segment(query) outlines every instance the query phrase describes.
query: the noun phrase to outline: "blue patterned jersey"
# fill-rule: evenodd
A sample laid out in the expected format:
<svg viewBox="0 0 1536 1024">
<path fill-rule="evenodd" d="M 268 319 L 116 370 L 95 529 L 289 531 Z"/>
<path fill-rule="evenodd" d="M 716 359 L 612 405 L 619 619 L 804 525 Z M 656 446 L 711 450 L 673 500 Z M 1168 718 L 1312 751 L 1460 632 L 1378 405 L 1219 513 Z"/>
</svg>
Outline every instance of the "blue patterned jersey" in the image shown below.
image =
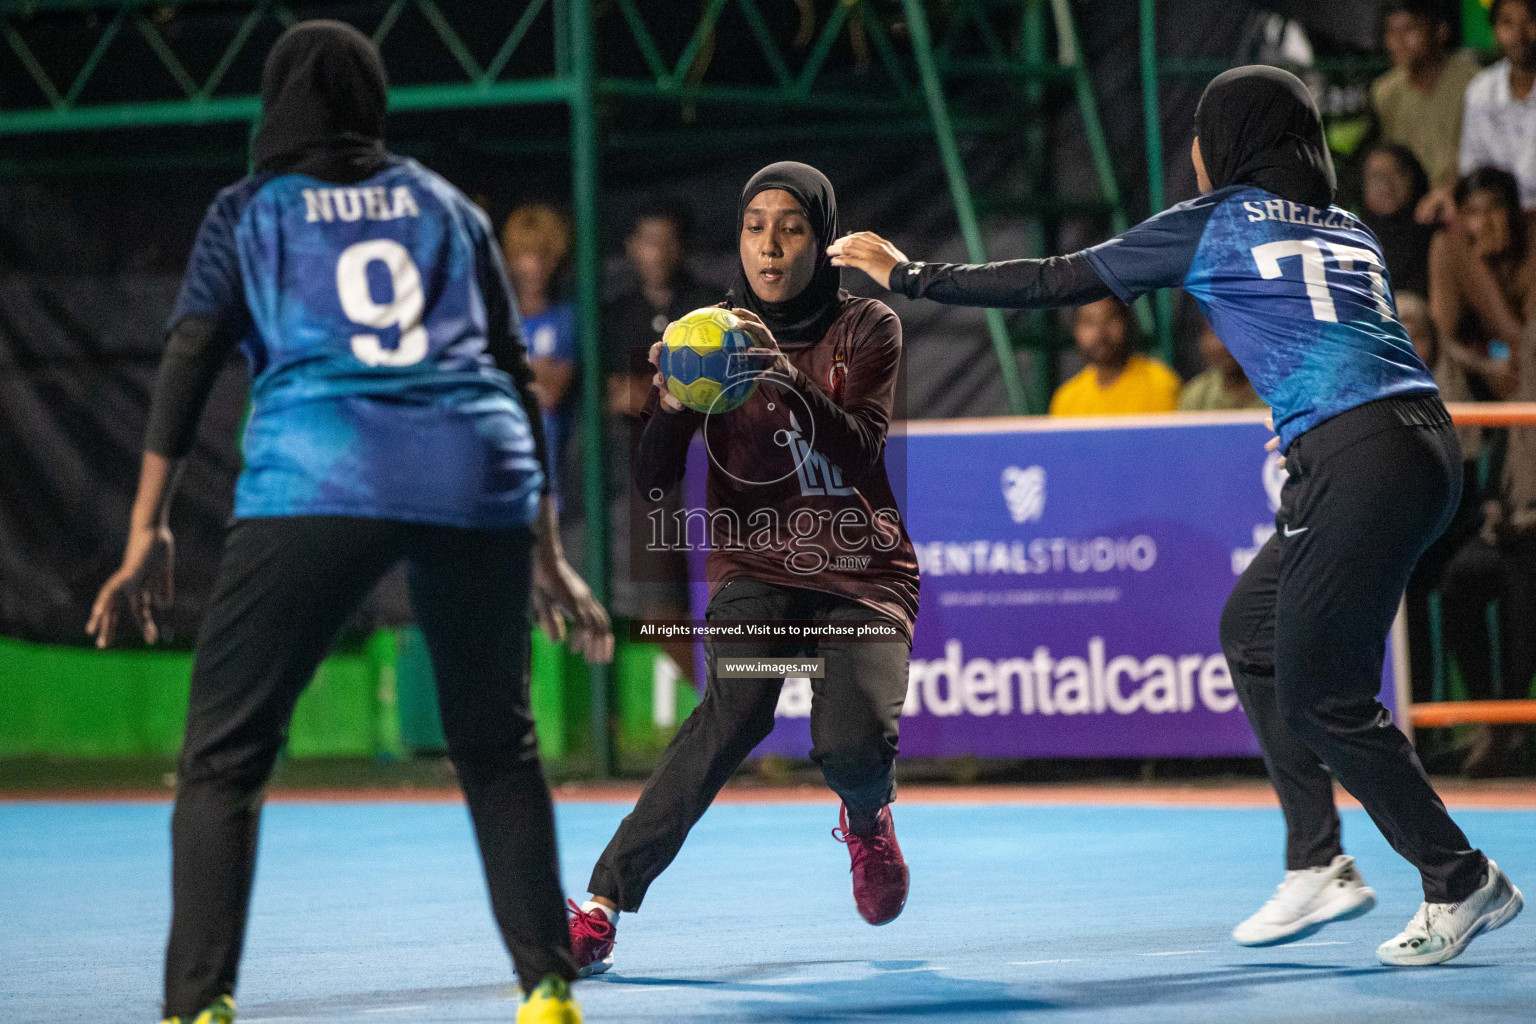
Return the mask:
<svg viewBox="0 0 1536 1024">
<path fill-rule="evenodd" d="M 242 518 L 317 514 L 383 518 L 480 528 L 528 525 L 535 517 L 543 478 L 527 418 L 512 379 L 494 366 L 487 349 L 490 330 L 520 332 L 489 220 L 451 185 L 411 160 L 394 159 L 378 174 L 353 186 L 336 186 L 299 174 L 247 178 L 216 197 L 199 232 L 171 323 L 189 315 L 212 317 L 239 336 L 252 371 L 252 405 L 244 440 L 245 466 L 236 488 L 235 515 Z"/>
<path fill-rule="evenodd" d="M 1256 392 L 1271 407 L 1283 447 L 1300 434 L 1343 411 L 1389 396 L 1436 393 L 1436 386 L 1396 316 L 1389 279 L 1377 239 L 1355 216 L 1337 206 L 1322 210 L 1283 200 L 1264 190 L 1233 185 L 1173 207 L 1085 253 L 1104 283 L 1126 303 L 1155 288 L 1182 286 L 1193 296 L 1218 336 L 1246 372 Z"/>
</svg>

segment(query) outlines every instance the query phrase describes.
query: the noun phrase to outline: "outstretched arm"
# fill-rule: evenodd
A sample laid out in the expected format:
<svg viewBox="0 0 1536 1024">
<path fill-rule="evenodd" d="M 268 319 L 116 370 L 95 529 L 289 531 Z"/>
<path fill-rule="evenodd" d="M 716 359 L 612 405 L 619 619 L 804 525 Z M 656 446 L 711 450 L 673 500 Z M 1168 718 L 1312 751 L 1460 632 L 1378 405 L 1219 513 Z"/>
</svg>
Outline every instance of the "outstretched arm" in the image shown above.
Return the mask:
<svg viewBox="0 0 1536 1024">
<path fill-rule="evenodd" d="M 835 265 L 854 267 L 870 275 L 879 284 L 914 298 L 926 298 L 949 304 L 1001 308 L 1039 308 L 1090 303 L 1112 295 L 1127 303 L 1152 290 L 1183 285 L 1211 214 L 1233 193 L 1226 188 L 1168 209 L 1101 244 L 1068 256 L 1014 260 L 979 265 L 911 263 L 893 244 L 873 232 L 858 232 L 837 240 L 827 249 Z"/>
<path fill-rule="evenodd" d="M 828 248 L 835 265 L 855 267 L 867 273 L 877 282 L 910 298 L 925 298 L 952 305 L 1004 308 L 1038 308 L 1086 304 L 1113 294 L 1082 253 L 1042 259 L 1024 259 L 982 264 L 923 263 L 910 261 L 888 241 L 871 232 L 861 232 L 841 238 Z"/>
</svg>

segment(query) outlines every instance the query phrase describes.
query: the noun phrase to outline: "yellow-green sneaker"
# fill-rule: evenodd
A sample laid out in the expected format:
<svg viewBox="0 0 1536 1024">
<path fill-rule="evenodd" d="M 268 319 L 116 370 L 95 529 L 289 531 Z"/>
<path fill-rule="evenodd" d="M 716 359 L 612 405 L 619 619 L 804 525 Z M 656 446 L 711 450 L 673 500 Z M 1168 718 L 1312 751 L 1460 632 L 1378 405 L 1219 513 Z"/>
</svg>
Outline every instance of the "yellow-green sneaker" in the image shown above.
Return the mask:
<svg viewBox="0 0 1536 1024">
<path fill-rule="evenodd" d="M 548 975 L 541 982 L 522 1002 L 517 1015 L 517 1024 L 582 1024 L 582 1016 L 579 1005 L 572 998 L 569 983 L 555 975 Z"/>
<path fill-rule="evenodd" d="M 195 1017 L 187 1020 L 185 1024 L 234 1024 L 236 1013 L 235 1002 L 231 996 L 225 995 L 218 998 Z M 165 1019 L 161 1024 L 184 1024 L 182 1017 L 177 1016 Z"/>
</svg>

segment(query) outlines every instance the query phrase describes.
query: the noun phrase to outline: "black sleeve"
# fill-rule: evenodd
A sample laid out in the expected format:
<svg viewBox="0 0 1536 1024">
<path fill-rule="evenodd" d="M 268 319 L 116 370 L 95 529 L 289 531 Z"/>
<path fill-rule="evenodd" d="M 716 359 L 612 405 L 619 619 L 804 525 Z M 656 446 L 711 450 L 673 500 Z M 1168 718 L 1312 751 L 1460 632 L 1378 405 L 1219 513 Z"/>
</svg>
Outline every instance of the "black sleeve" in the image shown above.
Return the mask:
<svg viewBox="0 0 1536 1024">
<path fill-rule="evenodd" d="M 670 491 L 684 478 L 689 443 L 703 418 L 703 414 L 686 409 L 675 412 L 664 410 L 659 403 L 659 392 L 654 386 L 642 413 L 644 425 L 634 461 L 634 482 L 642 497 L 648 497 L 652 491 L 659 490 L 664 494 Z"/>
<path fill-rule="evenodd" d="M 893 289 L 913 299 L 924 298 L 951 305 L 1023 309 L 1087 304 L 1113 294 L 1082 252 L 1070 255 L 1038 259 L 1021 259 L 977 265 L 911 262 L 898 264 L 889 275 Z"/>
<path fill-rule="evenodd" d="M 193 446 L 199 419 L 215 381 L 237 340 L 228 330 L 221 330 L 218 320 L 205 316 L 184 316 L 177 321 L 170 332 L 155 382 L 145 440 L 145 450 L 173 459 L 185 458 Z"/>
<path fill-rule="evenodd" d="M 480 289 L 487 312 L 487 350 L 496 366 L 512 378 L 527 418 L 544 478 L 543 493 L 551 493 L 554 488 L 553 466 L 546 445 L 541 407 L 531 387 L 534 376 L 522 338 L 522 329 L 513 294 L 497 246 L 489 242 L 488 221 L 485 230 L 481 232 L 477 270 Z"/>
</svg>

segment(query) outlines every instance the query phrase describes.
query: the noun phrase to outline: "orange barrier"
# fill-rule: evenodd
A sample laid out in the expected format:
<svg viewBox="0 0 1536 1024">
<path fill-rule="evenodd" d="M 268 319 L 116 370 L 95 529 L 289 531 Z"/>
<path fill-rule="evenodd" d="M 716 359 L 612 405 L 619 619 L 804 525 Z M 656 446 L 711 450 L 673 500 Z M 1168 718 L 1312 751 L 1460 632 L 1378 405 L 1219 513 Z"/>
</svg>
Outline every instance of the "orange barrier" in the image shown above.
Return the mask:
<svg viewBox="0 0 1536 1024">
<path fill-rule="evenodd" d="M 1469 403 L 1446 403 L 1455 424 L 1463 426 L 1503 426 L 1536 425 L 1536 402 L 1473 402 Z"/>
<path fill-rule="evenodd" d="M 1410 710 L 1411 722 L 1416 727 L 1444 727 L 1463 724 L 1536 724 L 1536 700 L 1485 700 L 1479 701 L 1446 702 L 1412 705 Z"/>
</svg>

